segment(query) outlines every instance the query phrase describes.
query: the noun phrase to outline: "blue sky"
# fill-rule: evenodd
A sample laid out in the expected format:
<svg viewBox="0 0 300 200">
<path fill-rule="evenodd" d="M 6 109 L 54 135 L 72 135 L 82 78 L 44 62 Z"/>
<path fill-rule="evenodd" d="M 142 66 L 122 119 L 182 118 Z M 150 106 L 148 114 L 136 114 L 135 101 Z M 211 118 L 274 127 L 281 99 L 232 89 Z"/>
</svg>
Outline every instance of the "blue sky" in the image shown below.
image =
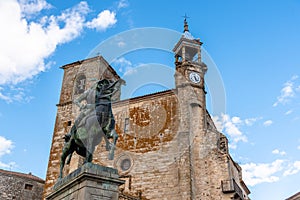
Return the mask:
<svg viewBox="0 0 300 200">
<path fill-rule="evenodd" d="M 14 0 L 0 1 L 0 24 L 2 28 L 0 35 L 0 168 L 32 173 L 45 178 L 56 113 L 56 106 L 58 102 L 63 72 L 59 67 L 78 60 L 84 59 L 104 43 L 122 33 L 131 29 L 148 27 L 165 29 L 169 32 L 176 31 L 182 32 L 183 26 L 183 15 L 187 13 L 190 31 L 194 37 L 200 38 L 206 51 L 204 58 L 208 65 L 209 74 L 216 68 L 221 78 L 216 80 L 225 88 L 226 100 L 226 112 L 213 118 L 217 125 L 229 138 L 231 155 L 243 168 L 243 176 L 252 193 L 250 197 L 254 199 L 285 199 L 300 190 L 300 136 L 299 132 L 300 116 L 300 59 L 299 55 L 300 37 L 300 2 L 296 0 L 280 1 L 237 0 L 219 1 L 214 0 L 206 1 L 187 0 L 160 1 L 156 0 L 148 1 L 131 0 L 111 1 L 94 1 Z M 136 74 L 148 72 L 155 74 L 162 72 L 160 81 L 154 80 L 148 85 L 141 83 L 143 87 L 130 89 L 129 96 L 142 94 L 173 87 L 173 54 L 159 46 L 173 39 L 163 35 L 159 40 L 155 49 L 139 49 L 119 56 L 111 65 L 129 82 L 136 80 Z M 210 113 L 214 114 L 213 108 L 215 103 L 213 91 L 209 91 L 207 99 Z M 127 45 L 129 41 L 118 41 L 121 47 Z M 213 88 L 212 84 L 207 84 L 207 88 Z M 224 97 L 219 101 L 225 101 Z"/>
</svg>

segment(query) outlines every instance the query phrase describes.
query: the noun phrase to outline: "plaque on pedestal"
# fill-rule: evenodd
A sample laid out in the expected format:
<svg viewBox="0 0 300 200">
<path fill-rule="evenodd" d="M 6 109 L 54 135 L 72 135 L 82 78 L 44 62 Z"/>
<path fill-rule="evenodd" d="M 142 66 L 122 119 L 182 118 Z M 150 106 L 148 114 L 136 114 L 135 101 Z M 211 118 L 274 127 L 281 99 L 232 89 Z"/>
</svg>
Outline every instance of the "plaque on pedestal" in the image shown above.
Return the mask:
<svg viewBox="0 0 300 200">
<path fill-rule="evenodd" d="M 118 173 L 116 169 L 102 166 L 95 164 L 89 163 L 84 164 L 84 165 L 60 180 L 55 184 L 53 188 L 53 192 L 46 197 L 46 200 L 118 200 L 119 192 L 118 187 L 124 183 L 124 181 L 120 179 Z"/>
</svg>

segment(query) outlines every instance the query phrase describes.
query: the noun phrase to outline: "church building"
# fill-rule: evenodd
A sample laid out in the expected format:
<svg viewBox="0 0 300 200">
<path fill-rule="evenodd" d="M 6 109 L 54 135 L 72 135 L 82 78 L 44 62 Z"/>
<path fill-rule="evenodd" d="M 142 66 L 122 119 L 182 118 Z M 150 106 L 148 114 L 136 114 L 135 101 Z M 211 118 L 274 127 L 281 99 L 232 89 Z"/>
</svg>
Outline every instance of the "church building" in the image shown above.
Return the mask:
<svg viewBox="0 0 300 200">
<path fill-rule="evenodd" d="M 225 135 L 218 131 L 206 107 L 205 75 L 209 67 L 201 61 L 201 48 L 202 42 L 192 36 L 185 19 L 183 33 L 173 50 L 174 54 L 175 72 L 174 76 L 175 88 L 168 90 L 124 100 L 120 100 L 120 92 L 114 94 L 112 107 L 116 123 L 115 128 L 119 136 L 117 143 L 114 160 L 108 160 L 104 141 L 96 147 L 93 163 L 118 169 L 121 179 L 125 180 L 125 184 L 119 187 L 119 199 L 146 200 L 184 200 L 188 199 L 199 200 L 230 200 L 234 199 L 249 200 L 250 191 L 242 179 L 242 168 L 232 159 L 228 149 L 228 141 Z M 44 192 L 44 197 L 50 193 L 59 176 L 60 164 L 60 158 L 64 142 L 63 136 L 69 132 L 79 112 L 78 108 L 73 102 L 80 94 L 91 87 L 93 79 L 104 79 L 117 80 L 121 78 L 102 56 L 98 56 L 62 66 L 64 73 L 59 103 L 57 105 L 57 113 L 49 159 Z M 70 165 L 65 166 L 64 175 L 68 174 L 82 165 L 83 159 L 74 153 Z"/>
</svg>

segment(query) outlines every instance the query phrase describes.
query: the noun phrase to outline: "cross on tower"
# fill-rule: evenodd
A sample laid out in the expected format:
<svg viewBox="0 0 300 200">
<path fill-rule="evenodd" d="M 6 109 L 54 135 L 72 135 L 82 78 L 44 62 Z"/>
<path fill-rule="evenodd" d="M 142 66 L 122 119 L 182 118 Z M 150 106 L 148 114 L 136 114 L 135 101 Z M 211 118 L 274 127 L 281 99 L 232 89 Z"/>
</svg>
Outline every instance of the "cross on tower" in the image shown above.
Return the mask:
<svg viewBox="0 0 300 200">
<path fill-rule="evenodd" d="M 184 32 L 187 31 L 189 31 L 188 27 L 187 18 L 190 18 L 185 14 L 186 15 L 182 16 L 184 19 Z"/>
<path fill-rule="evenodd" d="M 184 19 L 184 22 L 187 23 L 187 19 L 191 17 L 188 17 L 185 12 L 185 15 L 181 17 L 185 18 Z"/>
</svg>

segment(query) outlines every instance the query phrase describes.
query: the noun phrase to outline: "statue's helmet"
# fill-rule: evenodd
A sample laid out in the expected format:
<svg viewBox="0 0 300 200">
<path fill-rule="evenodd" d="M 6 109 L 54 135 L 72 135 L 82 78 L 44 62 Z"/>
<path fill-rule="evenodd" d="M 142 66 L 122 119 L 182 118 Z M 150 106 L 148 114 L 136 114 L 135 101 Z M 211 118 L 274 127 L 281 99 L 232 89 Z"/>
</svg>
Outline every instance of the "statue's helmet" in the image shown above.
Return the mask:
<svg viewBox="0 0 300 200">
<path fill-rule="evenodd" d="M 109 80 L 105 79 L 101 79 L 103 80 L 98 81 L 97 86 L 98 89 L 103 88 L 110 84 Z"/>
</svg>

